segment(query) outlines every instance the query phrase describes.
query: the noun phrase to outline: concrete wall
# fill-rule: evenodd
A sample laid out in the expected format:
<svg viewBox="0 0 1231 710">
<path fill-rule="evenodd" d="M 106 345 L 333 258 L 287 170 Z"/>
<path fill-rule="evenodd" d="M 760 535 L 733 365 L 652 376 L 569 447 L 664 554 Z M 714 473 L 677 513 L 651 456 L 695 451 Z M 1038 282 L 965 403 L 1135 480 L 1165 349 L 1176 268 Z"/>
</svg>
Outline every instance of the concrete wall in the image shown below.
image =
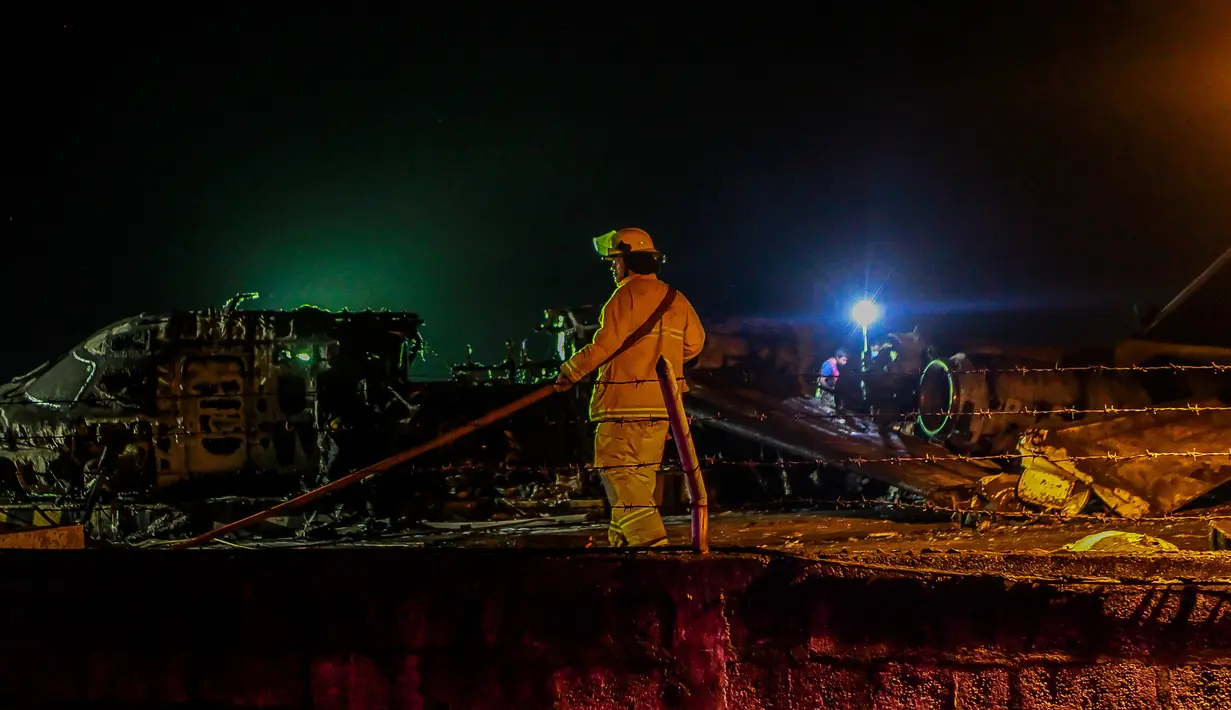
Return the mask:
<svg viewBox="0 0 1231 710">
<path fill-rule="evenodd" d="M 1067 589 L 966 577 L 906 578 L 751 555 L 627 557 L 610 553 L 568 557 L 524 553 L 300 550 L 296 552 L 4 552 L 0 581 L 5 645 L 0 652 L 0 707 L 52 707 L 69 701 L 345 709 L 724 708 L 1231 708 L 1231 629 L 1224 618 L 1228 587 L 1099 585 Z"/>
</svg>

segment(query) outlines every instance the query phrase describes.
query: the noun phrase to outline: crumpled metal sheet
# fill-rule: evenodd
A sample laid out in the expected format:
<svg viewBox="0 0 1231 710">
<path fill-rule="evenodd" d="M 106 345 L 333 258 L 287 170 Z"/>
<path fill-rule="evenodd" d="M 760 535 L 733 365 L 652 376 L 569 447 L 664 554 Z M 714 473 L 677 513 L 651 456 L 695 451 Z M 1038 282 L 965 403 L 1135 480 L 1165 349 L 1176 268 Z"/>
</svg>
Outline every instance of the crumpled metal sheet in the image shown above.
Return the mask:
<svg viewBox="0 0 1231 710">
<path fill-rule="evenodd" d="M 1020 475 L 1005 473 L 999 473 L 986 476 L 979 480 L 975 488 L 975 492 L 984 503 L 983 509 L 990 512 L 1013 513 L 1021 512 L 1023 508 L 1022 501 L 1018 493 Z"/>
<path fill-rule="evenodd" d="M 685 399 L 685 408 L 689 415 L 698 417 L 697 426 L 712 427 L 736 436 L 758 442 L 799 458 L 828 461 L 854 469 L 856 465 L 848 462 L 851 458 L 880 459 L 900 457 L 947 456 L 947 450 L 891 431 L 881 434 L 874 428 L 866 429 L 855 425 L 853 420 L 841 421 L 814 399 L 800 397 L 780 400 L 752 390 L 729 389 L 694 380 Z M 937 461 L 865 462 L 858 464 L 859 474 L 926 496 L 933 496 L 942 492 L 972 491 L 977 482 L 990 472 L 976 463 L 950 459 Z"/>
<path fill-rule="evenodd" d="M 1167 514 L 1231 480 L 1231 411 L 1214 412 L 1170 412 L 1133 414 L 1096 422 L 1028 432 L 1019 443 L 1025 477 L 1036 473 L 1069 478 L 1076 483 L 1087 486 L 1116 513 L 1129 518 Z M 1180 456 L 1135 457 L 1145 452 L 1228 452 L 1225 456 L 1184 457 Z M 1074 461 L 1064 459 L 1084 456 L 1107 457 Z M 1210 401 L 1199 404 L 1213 406 L 1222 402 Z M 1134 458 L 1115 459 L 1116 455 Z"/>
</svg>

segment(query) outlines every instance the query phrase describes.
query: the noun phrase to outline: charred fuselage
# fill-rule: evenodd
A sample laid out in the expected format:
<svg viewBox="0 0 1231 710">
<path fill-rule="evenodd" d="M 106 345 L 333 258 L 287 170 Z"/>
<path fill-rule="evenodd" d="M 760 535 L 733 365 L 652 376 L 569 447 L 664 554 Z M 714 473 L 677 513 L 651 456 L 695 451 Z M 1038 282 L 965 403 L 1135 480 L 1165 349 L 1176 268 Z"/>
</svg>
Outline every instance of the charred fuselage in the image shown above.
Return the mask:
<svg viewBox="0 0 1231 710">
<path fill-rule="evenodd" d="M 88 500 L 163 500 L 223 494 L 281 494 L 322 473 L 325 433 L 410 419 L 414 410 L 400 393 L 406 386 L 410 366 L 420 351 L 419 318 L 411 313 L 334 313 L 310 307 L 291 311 L 204 311 L 133 317 L 104 328 L 61 357 L 0 387 L 0 493 L 11 500 L 51 500 L 60 505 Z"/>
</svg>

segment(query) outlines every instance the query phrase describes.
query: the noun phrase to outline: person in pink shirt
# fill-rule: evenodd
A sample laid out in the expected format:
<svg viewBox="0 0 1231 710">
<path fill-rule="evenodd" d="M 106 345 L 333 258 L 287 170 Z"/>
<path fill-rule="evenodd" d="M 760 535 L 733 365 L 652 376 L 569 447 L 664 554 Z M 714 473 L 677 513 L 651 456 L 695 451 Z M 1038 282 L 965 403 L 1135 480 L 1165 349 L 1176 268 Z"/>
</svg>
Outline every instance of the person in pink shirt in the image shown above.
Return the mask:
<svg viewBox="0 0 1231 710">
<path fill-rule="evenodd" d="M 822 365 L 815 397 L 824 405 L 832 408 L 836 407 L 835 393 L 840 372 L 840 368 L 846 365 L 849 359 L 845 350 L 838 349 L 833 356 L 826 360 Z"/>
</svg>

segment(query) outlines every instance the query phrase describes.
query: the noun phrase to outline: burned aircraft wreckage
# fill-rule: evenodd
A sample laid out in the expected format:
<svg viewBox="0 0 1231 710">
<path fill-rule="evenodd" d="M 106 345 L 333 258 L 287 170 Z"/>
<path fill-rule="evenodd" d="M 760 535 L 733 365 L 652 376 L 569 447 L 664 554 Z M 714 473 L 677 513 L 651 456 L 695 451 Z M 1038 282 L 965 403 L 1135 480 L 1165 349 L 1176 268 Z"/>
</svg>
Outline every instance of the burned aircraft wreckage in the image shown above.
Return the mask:
<svg viewBox="0 0 1231 710">
<path fill-rule="evenodd" d="M 398 394 L 420 349 L 419 317 L 408 313 L 334 313 L 308 308 L 291 311 L 240 311 L 238 297 L 223 309 L 132 317 L 105 327 L 61 357 L 0 387 L 0 484 L 6 497 L 2 522 L 11 527 L 91 520 L 91 514 L 107 511 L 112 532 L 195 515 L 206 502 L 234 495 L 277 497 L 315 481 L 322 471 L 320 450 L 330 451 L 330 431 L 362 427 L 367 438 L 396 433 L 382 423 L 407 420 L 415 408 Z"/>
<path fill-rule="evenodd" d="M 240 309 L 241 295 L 221 309 L 133 317 L 103 328 L 65 355 L 0 387 L 0 522 L 8 529 L 82 521 L 95 538 L 129 542 L 198 533 L 441 434 L 554 379 L 561 361 L 589 340 L 597 324 L 597 307 L 548 309 L 536 335 L 546 356 L 532 360 L 526 342 L 510 343 L 503 363 L 457 363 L 451 381 L 417 381 L 410 370 L 422 351 L 421 319 L 413 313 Z M 840 340 L 820 328 L 746 319 L 708 325 L 706 350 L 685 370 L 691 384 L 685 403 L 717 506 L 774 501 L 892 497 L 947 509 L 1069 515 L 1098 506 L 1127 517 L 1171 513 L 1231 480 L 1231 457 L 1116 458 L 1141 452 L 1226 451 L 1231 412 L 1198 410 L 1229 403 L 1231 350 L 1130 341 L 1101 353 L 973 349 L 941 358 L 918 332 L 888 335 L 861 377 L 845 377 L 838 411 L 813 395 L 818 361 Z M 587 505 L 601 515 L 601 484 L 585 466 L 591 457 L 590 431 L 584 417 L 588 388 L 578 387 L 346 492 L 323 506 L 325 519 L 383 521 L 386 526 L 445 516 L 523 515 L 528 511 Z M 663 480 L 677 480 L 667 460 Z"/>
</svg>

